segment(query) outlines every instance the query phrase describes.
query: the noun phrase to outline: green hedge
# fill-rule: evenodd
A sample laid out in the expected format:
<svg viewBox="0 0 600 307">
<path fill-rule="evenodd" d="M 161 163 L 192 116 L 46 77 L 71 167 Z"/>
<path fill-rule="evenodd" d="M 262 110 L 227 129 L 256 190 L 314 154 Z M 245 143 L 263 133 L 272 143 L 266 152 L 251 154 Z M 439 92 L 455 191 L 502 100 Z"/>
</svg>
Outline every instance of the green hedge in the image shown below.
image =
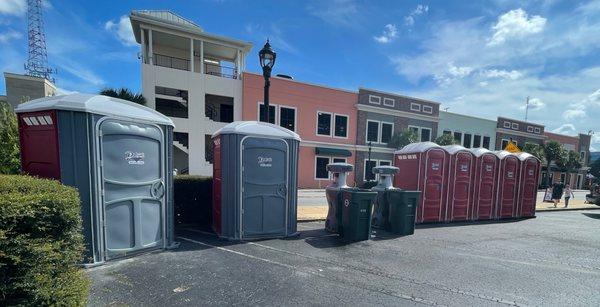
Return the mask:
<svg viewBox="0 0 600 307">
<path fill-rule="evenodd" d="M 82 262 L 83 240 L 81 233 L 80 200 L 77 190 L 62 185 L 56 181 L 16 175 L 0 175 L 0 239 L 0 305 L 56 305 L 79 306 L 86 305 L 89 289 L 89 280 L 78 264 Z"/>
<path fill-rule="evenodd" d="M 208 177 L 185 175 L 180 175 L 174 177 L 174 206 L 175 220 L 177 224 L 191 224 L 204 225 L 208 226 L 212 225 L 212 178 Z"/>
</svg>

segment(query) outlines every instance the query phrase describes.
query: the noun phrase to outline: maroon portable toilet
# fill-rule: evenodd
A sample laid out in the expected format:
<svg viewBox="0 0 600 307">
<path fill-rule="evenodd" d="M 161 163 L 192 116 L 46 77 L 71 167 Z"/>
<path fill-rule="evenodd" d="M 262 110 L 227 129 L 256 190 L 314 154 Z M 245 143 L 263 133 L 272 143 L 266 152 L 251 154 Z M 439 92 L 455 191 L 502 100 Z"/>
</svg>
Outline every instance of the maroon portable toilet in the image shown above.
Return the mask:
<svg viewBox="0 0 600 307">
<path fill-rule="evenodd" d="M 421 191 L 422 195 L 417 210 L 416 223 L 443 221 L 445 217 L 444 206 L 446 196 L 447 176 L 447 160 L 448 154 L 442 147 L 432 142 L 422 142 L 410 144 L 395 152 L 394 165 L 400 169 L 399 175 L 394 177 L 394 185 L 399 188 L 409 190 L 416 190 Z"/>
<path fill-rule="evenodd" d="M 496 193 L 498 181 L 498 175 L 499 159 L 494 153 L 484 148 L 475 148 L 470 150 L 474 154 L 475 160 L 475 164 L 473 177 L 474 179 L 472 192 L 473 200 L 471 215 L 471 220 L 487 220 L 495 218 Z"/>
<path fill-rule="evenodd" d="M 506 151 L 496 151 L 495 153 L 498 158 L 500 163 L 498 180 L 497 201 L 496 218 L 498 219 L 511 218 L 516 216 L 517 210 L 517 205 L 519 190 L 520 161 L 516 155 Z"/>
<path fill-rule="evenodd" d="M 519 191 L 517 212 L 516 217 L 531 217 L 535 216 L 536 203 L 537 197 L 537 189 L 539 181 L 540 169 L 541 162 L 534 156 L 528 153 L 522 152 L 516 155 L 519 159 L 521 164 Z"/>
<path fill-rule="evenodd" d="M 448 187 L 446 195 L 445 218 L 446 221 L 464 221 L 469 219 L 472 199 L 471 190 L 473 183 L 473 175 L 474 155 L 464 147 L 459 145 L 450 145 L 442 147 L 448 154 L 448 158 L 447 163 L 448 167 Z"/>
</svg>

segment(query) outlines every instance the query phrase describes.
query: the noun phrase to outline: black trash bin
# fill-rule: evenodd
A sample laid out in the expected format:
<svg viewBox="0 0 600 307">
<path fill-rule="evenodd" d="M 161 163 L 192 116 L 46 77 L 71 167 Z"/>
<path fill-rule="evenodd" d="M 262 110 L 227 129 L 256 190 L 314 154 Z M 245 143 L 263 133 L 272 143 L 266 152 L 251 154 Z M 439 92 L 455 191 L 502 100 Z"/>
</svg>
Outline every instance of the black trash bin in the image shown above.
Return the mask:
<svg viewBox="0 0 600 307">
<path fill-rule="evenodd" d="M 407 191 L 397 189 L 399 190 L 390 190 L 386 191 L 386 199 L 388 206 L 388 213 L 389 211 L 388 219 L 389 223 L 387 225 L 386 230 L 399 235 L 410 235 L 414 234 L 415 220 L 416 210 L 421 192 L 419 191 Z"/>
<path fill-rule="evenodd" d="M 355 188 L 343 188 L 341 192 L 342 209 L 341 226 L 339 230 L 341 240 L 349 242 L 367 240 L 370 238 L 371 226 L 372 203 L 377 193 L 372 191 Z"/>
</svg>

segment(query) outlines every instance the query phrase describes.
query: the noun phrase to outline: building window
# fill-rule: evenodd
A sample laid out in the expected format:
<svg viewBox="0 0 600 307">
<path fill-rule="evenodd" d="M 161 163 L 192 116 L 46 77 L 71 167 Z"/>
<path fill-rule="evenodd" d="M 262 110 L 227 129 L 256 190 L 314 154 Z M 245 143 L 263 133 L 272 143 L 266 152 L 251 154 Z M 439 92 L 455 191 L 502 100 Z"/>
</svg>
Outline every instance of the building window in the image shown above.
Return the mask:
<svg viewBox="0 0 600 307">
<path fill-rule="evenodd" d="M 512 123 L 505 121 L 504 121 L 503 126 L 505 128 L 509 128 L 510 130 L 511 124 Z"/>
<path fill-rule="evenodd" d="M 395 105 L 395 100 L 390 98 L 384 98 L 383 101 L 383 105 L 385 106 L 394 107 Z"/>
<path fill-rule="evenodd" d="M 584 151 L 580 151 L 580 163 L 584 164 L 585 166 L 586 162 L 586 152 Z"/>
<path fill-rule="evenodd" d="M 472 147 L 471 146 L 471 134 L 464 133 L 466 134 L 464 134 L 463 143 L 463 147 L 468 148 Z"/>
<path fill-rule="evenodd" d="M 410 108 L 411 111 L 415 111 L 420 112 L 421 110 L 421 105 L 416 103 L 411 103 Z"/>
<path fill-rule="evenodd" d="M 424 113 L 432 114 L 433 112 L 433 108 L 432 106 L 424 105 L 423 105 L 422 109 Z"/>
<path fill-rule="evenodd" d="M 534 131 L 535 131 L 536 134 L 540 134 L 541 133 L 541 129 L 539 127 L 535 127 Z"/>
<path fill-rule="evenodd" d="M 276 114 L 276 109 L 277 111 L 276 105 L 269 104 L 269 118 L 268 122 L 272 124 L 275 124 Z M 261 103 L 259 106 L 260 111 L 259 112 L 259 121 L 264 122 L 265 122 L 266 116 L 266 110 L 265 105 Z"/>
<path fill-rule="evenodd" d="M 527 127 L 527 132 L 532 133 L 534 132 L 534 127 L 530 126 Z"/>
<path fill-rule="evenodd" d="M 486 136 L 484 136 L 483 139 L 483 146 L 481 146 L 487 149 L 490 149 L 490 137 Z"/>
<path fill-rule="evenodd" d="M 375 104 L 379 105 L 381 102 L 381 97 L 379 96 L 369 95 L 369 103 L 374 104 Z"/>
<path fill-rule="evenodd" d="M 348 116 L 344 115 L 335 114 L 335 123 L 334 136 L 339 137 L 346 138 L 347 136 L 348 120 Z"/>
<path fill-rule="evenodd" d="M 315 169 L 315 179 L 329 179 L 329 174 L 326 168 L 326 167 L 330 160 L 329 157 L 321 157 L 317 156 L 316 158 Z"/>
<path fill-rule="evenodd" d="M 294 108 L 285 107 L 281 106 L 279 112 L 279 122 L 280 126 L 289 129 L 287 130 L 295 131 L 296 125 L 296 109 Z"/>
<path fill-rule="evenodd" d="M 373 121 L 367 121 L 367 137 L 366 141 L 369 142 L 373 142 L 377 143 L 378 141 L 379 135 L 379 122 Z"/>
<path fill-rule="evenodd" d="M 462 133 L 460 132 L 454 132 L 454 139 L 458 144 L 462 143 Z"/>
<path fill-rule="evenodd" d="M 422 142 L 426 142 L 431 141 L 431 129 L 427 128 L 426 128 L 421 127 L 421 131 L 420 140 Z"/>
<path fill-rule="evenodd" d="M 317 121 L 317 135 L 320 135 L 331 136 L 331 128 L 332 114 L 330 113 L 322 112 L 318 112 L 317 115 L 318 116 Z"/>
<path fill-rule="evenodd" d="M 512 129 L 517 130 L 519 129 L 519 124 L 517 123 L 512 123 Z"/>
<path fill-rule="evenodd" d="M 443 135 L 450 135 L 453 133 L 449 130 L 444 130 L 443 133 Z"/>
<path fill-rule="evenodd" d="M 474 135 L 473 138 L 473 146 L 471 147 L 476 148 L 480 148 L 481 146 L 481 136 L 479 135 Z"/>
<path fill-rule="evenodd" d="M 382 122 L 381 125 L 381 138 L 380 142 L 385 144 L 389 143 L 389 142 L 391 139 L 393 131 L 393 124 L 389 123 L 386 123 Z"/>
<path fill-rule="evenodd" d="M 346 163 L 347 159 L 346 161 L 346 158 L 333 158 L 333 163 Z"/>
<path fill-rule="evenodd" d="M 499 149 L 504 150 L 506 148 L 509 142 L 510 141 L 506 139 L 502 139 L 501 146 L 501 148 Z"/>
</svg>

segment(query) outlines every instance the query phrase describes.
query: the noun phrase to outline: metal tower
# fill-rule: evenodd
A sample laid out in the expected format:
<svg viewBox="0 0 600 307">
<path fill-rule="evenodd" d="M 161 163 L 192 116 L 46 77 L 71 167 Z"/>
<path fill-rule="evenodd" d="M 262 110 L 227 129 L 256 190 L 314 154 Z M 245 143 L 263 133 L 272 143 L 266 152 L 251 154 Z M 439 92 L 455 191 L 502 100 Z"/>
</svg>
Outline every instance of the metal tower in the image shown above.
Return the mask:
<svg viewBox="0 0 600 307">
<path fill-rule="evenodd" d="M 42 10 L 42 0 L 27 0 L 28 4 L 27 18 L 28 24 L 28 59 L 25 68 L 28 75 L 39 77 L 51 80 L 50 75 L 54 72 L 48 68 L 47 59 L 47 55 Z"/>
</svg>

